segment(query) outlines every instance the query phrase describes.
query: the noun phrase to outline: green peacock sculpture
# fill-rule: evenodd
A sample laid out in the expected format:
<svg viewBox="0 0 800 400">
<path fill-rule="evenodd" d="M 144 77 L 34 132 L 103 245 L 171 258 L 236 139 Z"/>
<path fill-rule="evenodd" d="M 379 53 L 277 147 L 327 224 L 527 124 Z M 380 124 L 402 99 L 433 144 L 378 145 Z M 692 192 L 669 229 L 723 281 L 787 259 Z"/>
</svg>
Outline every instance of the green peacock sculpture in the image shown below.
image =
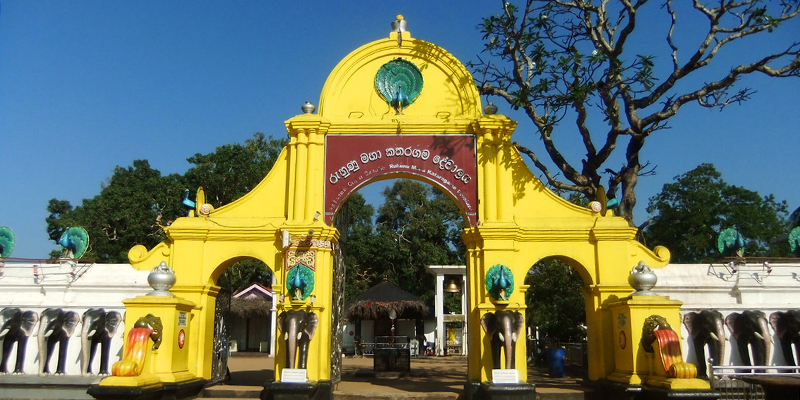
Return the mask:
<svg viewBox="0 0 800 400">
<path fill-rule="evenodd" d="M 89 243 L 89 236 L 86 230 L 81 227 L 68 227 L 63 233 L 58 242 L 58 244 L 62 246 L 62 250 L 66 258 L 79 258 L 84 254 L 88 247 Z"/>
<path fill-rule="evenodd" d="M 739 257 L 743 257 L 744 255 L 745 240 L 739 231 L 738 227 L 734 226 L 733 228 L 724 229 L 718 236 L 717 244 L 719 253 L 724 257 L 730 257 L 734 256 Z"/>
<path fill-rule="evenodd" d="M 790 232 L 788 236 L 789 245 L 791 251 L 795 257 L 800 257 L 800 226 L 793 228 Z"/>
<path fill-rule="evenodd" d="M 12 253 L 15 247 L 15 236 L 14 231 L 10 228 L 3 225 L 0 229 L 0 258 L 5 258 L 9 257 Z"/>
</svg>

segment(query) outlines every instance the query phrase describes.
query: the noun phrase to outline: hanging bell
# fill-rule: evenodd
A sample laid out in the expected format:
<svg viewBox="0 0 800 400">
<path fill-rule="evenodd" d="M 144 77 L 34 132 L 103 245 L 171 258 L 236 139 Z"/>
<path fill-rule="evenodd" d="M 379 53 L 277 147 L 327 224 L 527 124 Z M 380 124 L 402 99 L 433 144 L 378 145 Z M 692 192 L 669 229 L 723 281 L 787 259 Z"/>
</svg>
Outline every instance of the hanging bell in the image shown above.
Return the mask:
<svg viewBox="0 0 800 400">
<path fill-rule="evenodd" d="M 450 279 L 445 286 L 444 292 L 449 293 L 459 293 L 460 291 L 455 279 Z"/>
</svg>

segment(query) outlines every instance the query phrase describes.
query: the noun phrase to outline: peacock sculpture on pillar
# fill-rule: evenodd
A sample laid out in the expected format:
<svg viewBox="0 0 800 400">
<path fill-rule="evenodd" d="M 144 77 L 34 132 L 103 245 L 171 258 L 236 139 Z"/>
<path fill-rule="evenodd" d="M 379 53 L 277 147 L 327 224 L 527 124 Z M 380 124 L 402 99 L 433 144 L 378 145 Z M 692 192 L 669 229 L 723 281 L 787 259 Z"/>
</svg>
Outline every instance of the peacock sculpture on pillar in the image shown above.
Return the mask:
<svg viewBox="0 0 800 400">
<path fill-rule="evenodd" d="M 507 301 L 513 291 L 514 281 L 513 273 L 511 271 L 506 265 L 498 264 L 490 268 L 486 273 L 485 282 L 486 288 L 492 298 L 501 301 Z"/>
</svg>

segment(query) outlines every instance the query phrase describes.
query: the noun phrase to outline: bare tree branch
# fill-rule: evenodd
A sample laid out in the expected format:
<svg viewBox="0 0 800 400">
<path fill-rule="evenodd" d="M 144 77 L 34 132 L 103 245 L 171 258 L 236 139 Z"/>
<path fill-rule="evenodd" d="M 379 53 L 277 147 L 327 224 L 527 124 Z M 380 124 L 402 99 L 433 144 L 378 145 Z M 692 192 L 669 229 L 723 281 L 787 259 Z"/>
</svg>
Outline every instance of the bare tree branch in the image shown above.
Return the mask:
<svg viewBox="0 0 800 400">
<path fill-rule="evenodd" d="M 502 14 L 484 18 L 482 26 L 486 55 L 471 64 L 480 94 L 502 98 L 514 109 L 521 109 L 533 123 L 549 160 L 540 159 L 531 149 L 515 144 L 543 174 L 548 185 L 559 190 L 579 192 L 592 199 L 601 183 L 600 170 L 609 174 L 609 192 L 622 187 L 621 211 L 630 221 L 636 200 L 634 190 L 639 176 L 653 174 L 639 162 L 639 153 L 650 134 L 669 128 L 668 121 L 684 106 L 691 103 L 704 107 L 722 107 L 747 100 L 754 90 L 733 87 L 746 76 L 757 73 L 772 77 L 800 77 L 800 42 L 789 40 L 780 51 L 747 60 L 748 52 L 743 52 L 738 65 L 722 70 L 714 61 L 721 50 L 752 36 L 773 32 L 800 13 L 800 3 L 796 1 L 765 2 L 761 0 L 697 1 L 686 3 L 669 0 L 657 5 L 645 0 L 605 0 L 598 2 L 579 0 L 526 0 L 521 8 L 502 0 Z M 668 48 L 669 66 L 665 73 L 654 65 L 657 55 L 636 54 L 629 44 L 640 35 L 653 36 L 652 24 L 636 20 L 642 9 L 649 15 L 658 10 L 650 7 L 661 7 L 670 24 L 663 33 Z M 579 168 L 568 162 L 553 137 L 562 138 L 575 132 L 585 152 Z M 677 38 L 676 32 L 691 13 L 708 22 L 700 36 L 693 39 Z M 604 167 L 623 143 L 625 147 L 624 163 L 617 171 Z M 560 125 L 567 117 L 574 118 L 574 127 Z M 677 18 L 685 12 L 687 18 Z M 689 55 L 683 62 L 681 55 Z"/>
</svg>

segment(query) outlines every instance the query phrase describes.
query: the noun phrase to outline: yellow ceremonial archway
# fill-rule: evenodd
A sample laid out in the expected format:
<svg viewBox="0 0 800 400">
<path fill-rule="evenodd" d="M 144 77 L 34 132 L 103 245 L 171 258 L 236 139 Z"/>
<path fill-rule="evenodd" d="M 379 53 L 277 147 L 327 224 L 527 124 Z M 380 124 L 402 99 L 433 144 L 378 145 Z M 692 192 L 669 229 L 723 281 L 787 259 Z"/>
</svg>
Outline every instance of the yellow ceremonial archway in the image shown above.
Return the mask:
<svg viewBox="0 0 800 400">
<path fill-rule="evenodd" d="M 677 306 L 663 307 L 650 299 L 627 305 L 628 321 L 615 309 L 632 291 L 627 280 L 632 267 L 642 262 L 657 269 L 667 264 L 670 254 L 664 247 L 652 252 L 633 239 L 636 232 L 624 219 L 571 204 L 551 192 L 529 171 L 510 139 L 517 123 L 503 116 L 484 114 L 473 79 L 464 66 L 444 49 L 402 31 L 355 49 L 336 66 L 325 83 L 316 115 L 311 108 L 285 122 L 291 140 L 266 178 L 246 196 L 215 210 L 199 210 L 193 217 L 180 218 L 164 229 L 168 239 L 149 251 L 138 245 L 128 255 L 135 269 L 148 270 L 164 261 L 174 269 L 178 282 L 170 291 L 190 304 L 187 373 L 197 377 L 210 379 L 215 302 L 219 289 L 214 283 L 226 268 L 241 258 L 258 258 L 274 269 L 276 280 L 273 290 L 284 299 L 278 306 L 279 315 L 299 310 L 316 315 L 316 334 L 308 343 L 307 379 L 321 383 L 331 379 L 331 327 L 333 263 L 339 232 L 329 225 L 340 204 L 358 187 L 389 175 L 423 180 L 442 188 L 459 204 L 469 225 L 462 234 L 466 247 L 469 342 L 469 382 L 483 382 L 492 380 L 491 338 L 480 328 L 483 316 L 500 310 L 525 313 L 525 274 L 535 262 L 552 256 L 566 260 L 582 275 L 588 327 L 589 380 L 608 379 L 631 384 L 641 384 L 647 372 L 637 348 L 643 320 L 654 309 L 679 326 Z M 507 298 L 496 298 L 487 290 L 486 275 L 494 266 L 504 266 L 515 284 Z M 278 340 L 274 375 L 280 382 L 286 363 L 287 341 Z M 525 345 L 516 346 L 514 367 L 523 383 L 527 377 Z M 394 78 L 406 85 L 402 95 L 386 91 Z"/>
</svg>

